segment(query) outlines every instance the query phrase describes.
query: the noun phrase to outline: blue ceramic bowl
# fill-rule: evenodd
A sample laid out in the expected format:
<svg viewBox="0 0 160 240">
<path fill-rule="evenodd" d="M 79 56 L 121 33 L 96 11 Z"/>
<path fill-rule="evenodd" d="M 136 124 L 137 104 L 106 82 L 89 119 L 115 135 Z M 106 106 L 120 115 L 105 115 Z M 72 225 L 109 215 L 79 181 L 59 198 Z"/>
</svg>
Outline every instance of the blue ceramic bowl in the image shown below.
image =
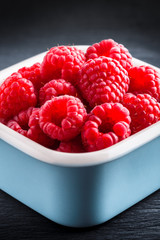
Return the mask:
<svg viewBox="0 0 160 240">
<path fill-rule="evenodd" d="M 159 136 L 160 130 L 160 121 L 136 134 L 106 149 L 100 151 L 89 153 L 74 154 L 57 152 L 46 148 L 36 143 L 0 123 L 0 188 L 29 207 L 55 222 L 66 226 L 75 227 L 88 227 L 103 223 L 120 213 L 160 188 L 160 140 Z M 45 53 L 43 53 L 17 64 L 0 72 L 1 81 L 22 66 L 29 66 L 36 62 L 41 61 Z M 147 64 L 134 58 L 134 65 L 138 65 Z M 83 50 L 87 49 L 86 46 L 77 46 Z"/>
</svg>

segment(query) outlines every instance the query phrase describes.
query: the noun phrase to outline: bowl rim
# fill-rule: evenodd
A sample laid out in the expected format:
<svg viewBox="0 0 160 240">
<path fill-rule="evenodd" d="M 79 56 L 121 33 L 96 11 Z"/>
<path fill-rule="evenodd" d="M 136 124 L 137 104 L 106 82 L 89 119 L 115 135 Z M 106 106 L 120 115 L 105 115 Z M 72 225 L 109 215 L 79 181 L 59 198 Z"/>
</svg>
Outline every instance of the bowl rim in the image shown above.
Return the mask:
<svg viewBox="0 0 160 240">
<path fill-rule="evenodd" d="M 131 152 L 156 138 L 160 136 L 160 121 L 154 124 L 127 138 L 123 140 L 108 148 L 97 151 L 92 152 L 78 153 L 68 153 L 60 152 L 53 150 L 47 148 L 37 143 L 18 133 L 4 125 L 0 122 L 0 139 L 4 141 L 23 152 L 28 155 L 36 159 L 49 164 L 66 167 L 84 167 L 97 165 L 109 162 L 117 159 Z M 20 62 L 11 66 L 0 71 L 0 83 L 2 83 L 6 77 L 8 77 L 12 73 L 20 68 L 24 66 L 30 66 L 36 62 L 41 61 L 46 53 L 47 52 L 43 52 Z M 134 58 L 133 57 L 133 61 L 135 65 L 148 65 L 153 67 L 160 72 L 160 69 L 152 65 L 138 59 Z M 87 49 L 88 45 L 76 45 L 74 46 L 84 51 Z"/>
</svg>

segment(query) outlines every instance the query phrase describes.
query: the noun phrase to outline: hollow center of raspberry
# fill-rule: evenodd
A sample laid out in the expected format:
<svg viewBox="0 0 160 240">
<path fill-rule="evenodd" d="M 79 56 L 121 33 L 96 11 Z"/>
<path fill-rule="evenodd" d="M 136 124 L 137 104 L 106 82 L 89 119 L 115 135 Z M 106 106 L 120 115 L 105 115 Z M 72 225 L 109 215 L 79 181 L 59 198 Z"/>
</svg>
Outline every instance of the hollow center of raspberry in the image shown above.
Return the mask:
<svg viewBox="0 0 160 240">
<path fill-rule="evenodd" d="M 113 131 L 113 123 L 108 120 L 104 121 L 103 121 L 99 127 L 99 132 L 103 133 L 107 133 Z"/>
<path fill-rule="evenodd" d="M 56 125 L 60 127 L 61 127 L 61 123 L 64 118 L 66 118 L 67 112 L 67 107 L 65 102 L 61 102 L 61 105 L 56 106 L 53 111 L 52 118 L 52 122 Z"/>
<path fill-rule="evenodd" d="M 20 126 L 22 129 L 28 131 L 29 129 L 28 123 L 21 123 Z"/>
<path fill-rule="evenodd" d="M 145 82 L 142 76 L 141 78 L 137 80 L 138 79 L 135 79 L 131 78 L 130 85 L 129 89 L 130 87 L 130 91 L 136 91 L 143 90 L 145 87 Z"/>
</svg>

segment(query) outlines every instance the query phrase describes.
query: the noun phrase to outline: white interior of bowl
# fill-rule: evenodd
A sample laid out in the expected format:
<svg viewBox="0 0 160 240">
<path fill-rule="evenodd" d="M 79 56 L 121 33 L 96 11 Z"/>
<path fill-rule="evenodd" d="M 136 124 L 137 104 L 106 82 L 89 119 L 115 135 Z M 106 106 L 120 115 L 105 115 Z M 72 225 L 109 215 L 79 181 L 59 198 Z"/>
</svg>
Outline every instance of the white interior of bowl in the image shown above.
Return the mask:
<svg viewBox="0 0 160 240">
<path fill-rule="evenodd" d="M 132 151 L 150 141 L 159 136 L 160 132 L 160 121 L 151 126 L 139 132 L 116 144 L 108 148 L 98 151 L 87 153 L 65 153 L 52 150 L 48 149 L 37 143 L 27 138 L 11 129 L 0 123 L 0 138 L 18 149 L 31 156 L 39 160 L 52 164 L 64 166 L 80 167 L 81 166 L 89 166 L 111 161 L 116 159 Z M 42 53 L 13 65 L 1 71 L 0 72 L 0 85 L 4 80 L 4 79 L 12 73 L 16 71 L 20 68 L 24 66 L 30 66 L 37 62 L 41 62 L 46 52 Z M 160 72 L 160 69 L 140 60 L 133 58 L 133 63 L 135 66 L 142 65 L 149 65 L 153 67 Z M 75 46 L 84 51 L 85 51 L 88 46 L 84 45 L 85 46 Z"/>
</svg>

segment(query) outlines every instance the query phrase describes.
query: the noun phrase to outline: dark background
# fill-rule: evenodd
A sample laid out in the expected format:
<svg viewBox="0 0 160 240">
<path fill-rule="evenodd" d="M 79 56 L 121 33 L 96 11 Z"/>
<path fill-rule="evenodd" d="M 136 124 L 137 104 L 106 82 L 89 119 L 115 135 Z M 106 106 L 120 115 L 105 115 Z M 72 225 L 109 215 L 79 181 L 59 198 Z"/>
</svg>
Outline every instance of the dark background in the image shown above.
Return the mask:
<svg viewBox="0 0 160 240">
<path fill-rule="evenodd" d="M 113 1 L 74 1 L 58 2 L 44 0 L 43 2 L 37 1 L 23 1 L 16 3 L 16 1 L 8 1 L 1 3 L 0 10 L 0 70 L 27 58 L 44 51 L 56 45 L 89 45 L 107 38 L 112 38 L 116 41 L 125 45 L 133 56 L 150 63 L 156 66 L 160 66 L 160 7 L 157 1 Z M 92 228 L 82 229 L 73 229 L 60 226 L 46 219 L 25 206 L 1 191 L 0 192 L 0 240 L 15 239 L 21 240 L 26 239 L 83 239 L 96 239 L 100 240 L 113 239 L 156 239 L 160 239 L 160 191 L 158 191 L 118 216 L 103 224 Z"/>
</svg>

